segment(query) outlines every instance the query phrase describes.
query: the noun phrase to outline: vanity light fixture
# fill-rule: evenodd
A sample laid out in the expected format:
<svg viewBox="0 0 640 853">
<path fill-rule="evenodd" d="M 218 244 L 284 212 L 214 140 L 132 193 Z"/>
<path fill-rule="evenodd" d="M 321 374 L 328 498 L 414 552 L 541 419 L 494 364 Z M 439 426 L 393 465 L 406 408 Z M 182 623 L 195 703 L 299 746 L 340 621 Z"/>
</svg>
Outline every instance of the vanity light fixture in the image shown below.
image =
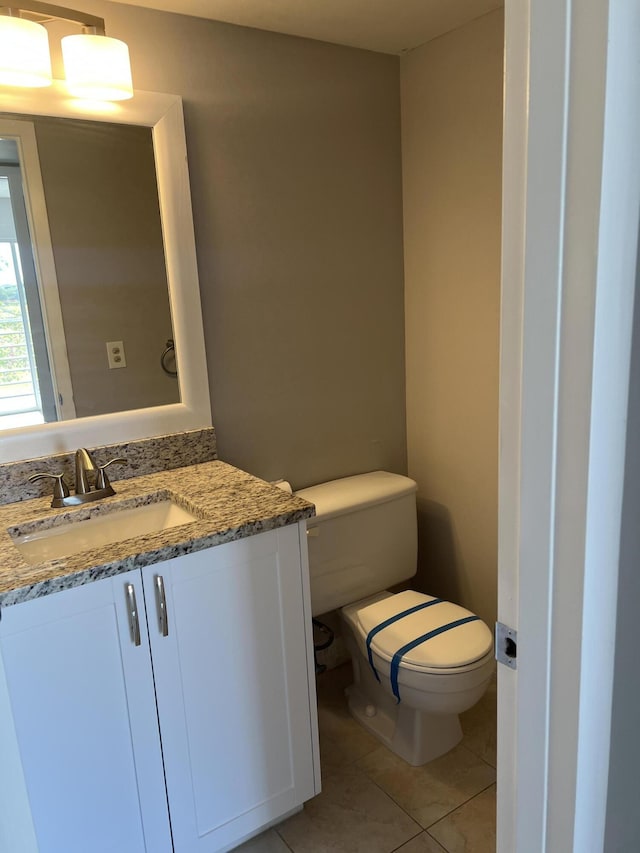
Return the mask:
<svg viewBox="0 0 640 853">
<path fill-rule="evenodd" d="M 40 24 L 17 16 L 14 9 L 2 9 L 3 14 L 0 20 L 0 84 L 23 87 L 44 87 L 52 84 L 52 73 L 47 30 Z"/>
<path fill-rule="evenodd" d="M 73 96 L 88 100 L 109 101 L 123 100 L 133 97 L 133 90 L 128 48 L 124 42 L 106 36 L 104 19 L 75 10 L 29 0 L 18 7 L 0 7 L 0 84 L 25 87 L 48 86 L 52 81 L 51 64 L 49 52 L 48 35 L 43 23 L 54 21 L 72 22 L 82 27 L 82 33 L 62 37 L 61 42 L 67 88 Z"/>
</svg>

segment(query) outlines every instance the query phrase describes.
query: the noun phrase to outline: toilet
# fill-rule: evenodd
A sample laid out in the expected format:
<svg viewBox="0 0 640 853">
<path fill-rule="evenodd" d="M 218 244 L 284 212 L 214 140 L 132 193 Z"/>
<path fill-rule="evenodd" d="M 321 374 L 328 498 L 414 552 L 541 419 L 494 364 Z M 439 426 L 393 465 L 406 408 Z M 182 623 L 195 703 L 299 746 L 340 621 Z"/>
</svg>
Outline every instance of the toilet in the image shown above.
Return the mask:
<svg viewBox="0 0 640 853">
<path fill-rule="evenodd" d="M 409 579 L 416 573 L 417 550 L 416 483 L 409 478 L 387 472 L 379 471 L 326 482 L 295 493 L 316 506 L 316 517 L 308 520 L 307 533 L 309 552 L 312 612 L 315 617 L 340 607 L 347 648 L 352 658 L 354 683 L 346 690 L 351 714 L 380 741 L 411 765 L 423 765 L 453 748 L 463 738 L 458 714 L 473 706 L 484 694 L 494 669 L 492 633 L 485 623 L 465 608 L 432 595 L 407 590 L 393 594 L 387 588 Z"/>
</svg>

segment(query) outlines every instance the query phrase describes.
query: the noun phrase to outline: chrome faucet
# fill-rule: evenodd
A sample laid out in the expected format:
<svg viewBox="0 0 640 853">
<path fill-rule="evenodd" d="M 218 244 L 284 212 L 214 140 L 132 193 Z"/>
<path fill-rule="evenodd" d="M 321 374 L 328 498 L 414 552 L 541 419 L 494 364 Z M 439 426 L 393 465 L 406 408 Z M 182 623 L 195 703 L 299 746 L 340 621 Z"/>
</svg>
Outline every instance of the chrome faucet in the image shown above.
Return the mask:
<svg viewBox="0 0 640 853">
<path fill-rule="evenodd" d="M 46 477 L 55 480 L 52 503 L 52 507 L 72 506 L 101 499 L 116 494 L 105 471 L 107 467 L 115 463 L 126 463 L 126 459 L 119 457 L 113 459 L 101 466 L 97 466 L 88 451 L 84 448 L 79 448 L 75 454 L 75 495 L 71 495 L 63 474 L 53 474 L 46 472 L 40 472 L 28 478 L 31 483 Z M 94 489 L 89 481 L 88 474 L 95 474 Z"/>
<path fill-rule="evenodd" d="M 93 473 L 97 471 L 97 467 L 88 451 L 84 448 L 79 448 L 75 454 L 75 483 L 76 495 L 85 495 L 90 493 L 91 487 L 88 481 L 87 475 L 88 471 Z"/>
</svg>

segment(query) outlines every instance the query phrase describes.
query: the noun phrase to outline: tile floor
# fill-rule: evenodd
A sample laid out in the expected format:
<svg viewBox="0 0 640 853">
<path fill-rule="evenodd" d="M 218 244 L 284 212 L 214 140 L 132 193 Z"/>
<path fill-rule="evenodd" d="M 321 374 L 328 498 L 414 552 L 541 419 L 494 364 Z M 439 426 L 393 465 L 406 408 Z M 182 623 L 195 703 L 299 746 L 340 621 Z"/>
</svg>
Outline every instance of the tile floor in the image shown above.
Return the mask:
<svg viewBox="0 0 640 853">
<path fill-rule="evenodd" d="M 303 811 L 237 849 L 243 853 L 397 853 L 495 853 L 496 686 L 494 680 L 482 701 L 462 716 L 464 735 L 462 743 L 448 754 L 422 767 L 410 767 L 385 748 L 350 717 L 343 693 L 351 678 L 350 663 L 318 676 L 319 725 L 323 791 L 320 795 L 307 803 Z"/>
</svg>

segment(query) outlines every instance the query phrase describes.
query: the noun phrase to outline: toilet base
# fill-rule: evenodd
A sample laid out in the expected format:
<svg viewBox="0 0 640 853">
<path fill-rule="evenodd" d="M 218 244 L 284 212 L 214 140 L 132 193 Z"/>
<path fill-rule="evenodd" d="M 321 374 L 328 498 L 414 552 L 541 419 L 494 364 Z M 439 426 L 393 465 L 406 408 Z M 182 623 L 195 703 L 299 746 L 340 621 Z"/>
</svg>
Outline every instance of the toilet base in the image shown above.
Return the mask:
<svg viewBox="0 0 640 853">
<path fill-rule="evenodd" d="M 345 690 L 348 701 L 348 707 L 353 717 L 377 739 L 410 765 L 419 766 L 437 758 L 454 748 L 461 740 L 463 735 L 458 714 L 431 714 L 401 705 L 397 705 L 392 708 L 374 705 L 355 683 Z"/>
<path fill-rule="evenodd" d="M 359 653 L 352 634 L 347 632 L 347 647 L 351 653 L 354 681 L 345 691 L 352 716 L 390 750 L 411 765 L 419 766 L 437 758 L 454 748 L 463 738 L 458 713 L 435 713 L 411 707 L 403 702 L 397 704 L 395 698 L 376 681 L 371 669 Z"/>
</svg>

